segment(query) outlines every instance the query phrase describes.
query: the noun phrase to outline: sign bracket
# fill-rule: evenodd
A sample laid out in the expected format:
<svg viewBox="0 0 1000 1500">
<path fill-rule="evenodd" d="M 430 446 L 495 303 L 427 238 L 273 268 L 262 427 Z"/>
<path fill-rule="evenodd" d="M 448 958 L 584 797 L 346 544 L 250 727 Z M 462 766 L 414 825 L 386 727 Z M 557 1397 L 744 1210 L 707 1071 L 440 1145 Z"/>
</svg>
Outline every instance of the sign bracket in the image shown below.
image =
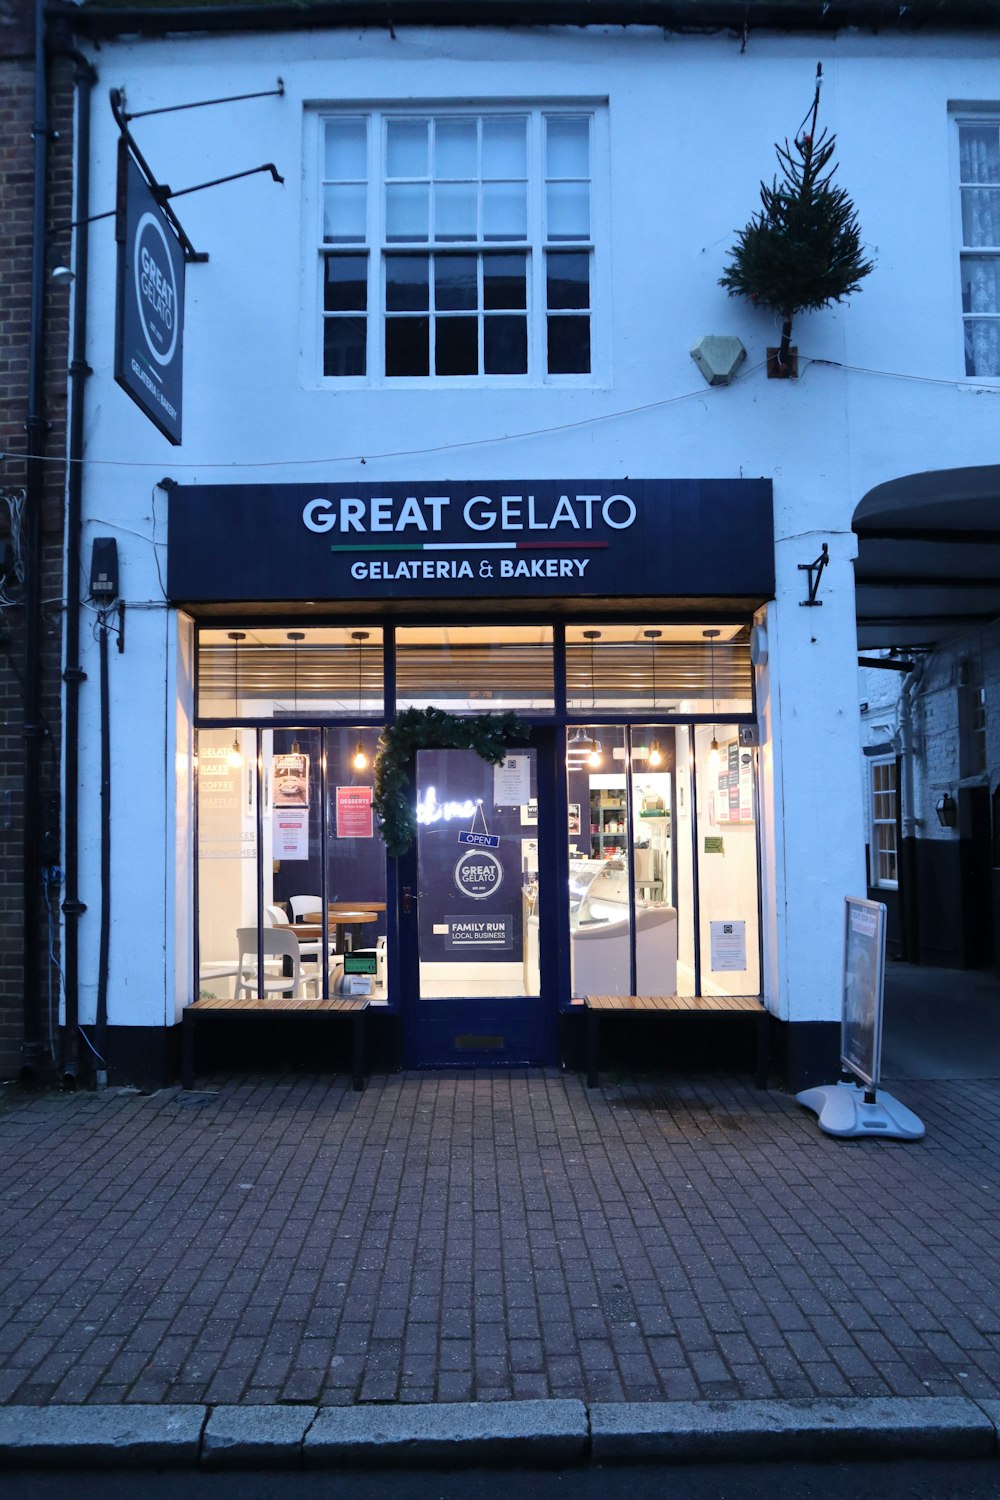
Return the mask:
<svg viewBox="0 0 1000 1500">
<path fill-rule="evenodd" d="M 266 93 L 235 96 L 133 113 L 126 112 L 124 89 L 112 88 L 109 95 L 112 113 L 128 150 L 146 179 L 150 191 L 176 234 L 188 263 L 203 263 L 208 261 L 208 252 L 197 252 L 168 200 L 263 172 L 269 173 L 275 182 L 283 185 L 284 179 L 272 162 L 179 190 L 173 190 L 168 185 L 159 183 L 144 157 L 129 128 L 129 121 L 151 115 L 238 101 L 242 99 L 285 95 L 283 82 L 279 77 L 277 89 Z M 120 202 L 115 211 L 120 217 L 123 208 Z M 105 214 L 93 217 L 97 218 L 110 216 Z"/>
</svg>

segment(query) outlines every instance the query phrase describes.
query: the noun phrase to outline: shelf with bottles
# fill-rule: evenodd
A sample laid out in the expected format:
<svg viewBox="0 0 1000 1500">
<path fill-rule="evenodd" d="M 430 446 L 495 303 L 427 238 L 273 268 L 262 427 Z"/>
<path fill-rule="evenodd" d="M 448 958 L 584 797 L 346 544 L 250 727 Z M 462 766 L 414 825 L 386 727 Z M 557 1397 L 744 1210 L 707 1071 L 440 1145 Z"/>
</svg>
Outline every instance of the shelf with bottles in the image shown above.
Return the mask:
<svg viewBox="0 0 1000 1500">
<path fill-rule="evenodd" d="M 592 856 L 597 858 L 624 855 L 627 851 L 627 810 L 624 791 L 609 789 L 594 789 L 590 795 L 590 843 Z"/>
</svg>

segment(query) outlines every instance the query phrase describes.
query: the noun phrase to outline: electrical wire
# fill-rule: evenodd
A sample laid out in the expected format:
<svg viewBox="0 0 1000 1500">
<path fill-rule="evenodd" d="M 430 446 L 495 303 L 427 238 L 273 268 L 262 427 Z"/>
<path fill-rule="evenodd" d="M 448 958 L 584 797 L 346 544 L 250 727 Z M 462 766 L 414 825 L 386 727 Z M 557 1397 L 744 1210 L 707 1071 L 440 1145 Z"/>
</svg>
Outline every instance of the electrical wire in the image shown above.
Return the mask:
<svg viewBox="0 0 1000 1500">
<path fill-rule="evenodd" d="M 700 387 L 655 401 L 584 417 L 570 422 L 452 442 L 366 454 L 329 455 L 313 458 L 291 458 L 219 462 L 170 463 L 175 471 L 249 471 L 274 468 L 285 469 L 352 463 L 368 464 L 409 457 L 419 457 L 555 435 L 662 409 L 691 400 L 714 396 L 720 397 L 725 390 L 744 383 L 751 376 L 767 368 L 766 360 L 744 369 L 729 387 Z M 976 384 L 975 378 L 935 377 L 863 366 L 824 357 L 815 357 L 799 353 L 800 371 L 814 365 L 872 377 L 972 391 L 979 395 L 1000 397 L 1000 385 Z M 17 454 L 18 459 L 30 458 L 39 462 L 88 464 L 102 468 L 143 469 L 164 467 L 162 461 L 121 460 L 91 457 L 67 459 L 58 456 Z M 166 544 L 154 541 L 155 548 Z M 128 530 L 115 523 L 118 530 Z"/>
</svg>

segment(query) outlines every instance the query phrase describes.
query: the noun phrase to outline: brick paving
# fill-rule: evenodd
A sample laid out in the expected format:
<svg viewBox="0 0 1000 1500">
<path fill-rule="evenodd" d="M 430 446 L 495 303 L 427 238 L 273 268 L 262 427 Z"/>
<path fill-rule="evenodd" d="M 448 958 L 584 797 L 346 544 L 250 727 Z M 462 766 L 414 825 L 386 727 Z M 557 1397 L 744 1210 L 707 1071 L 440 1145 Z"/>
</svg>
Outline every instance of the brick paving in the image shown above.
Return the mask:
<svg viewBox="0 0 1000 1500">
<path fill-rule="evenodd" d="M 922 1143 L 833 1141 L 784 1093 L 759 1093 L 741 1078 L 628 1078 L 589 1092 L 579 1077 L 555 1073 L 377 1076 L 359 1096 L 336 1077 L 209 1079 L 199 1093 L 49 1095 L 15 1100 L 0 1116 L 0 1401 L 32 1404 L 130 1402 L 414 1402 L 569 1396 L 592 1401 L 872 1395 L 1000 1395 L 999 1080 L 909 1082 L 895 1091 L 927 1124 Z"/>
</svg>

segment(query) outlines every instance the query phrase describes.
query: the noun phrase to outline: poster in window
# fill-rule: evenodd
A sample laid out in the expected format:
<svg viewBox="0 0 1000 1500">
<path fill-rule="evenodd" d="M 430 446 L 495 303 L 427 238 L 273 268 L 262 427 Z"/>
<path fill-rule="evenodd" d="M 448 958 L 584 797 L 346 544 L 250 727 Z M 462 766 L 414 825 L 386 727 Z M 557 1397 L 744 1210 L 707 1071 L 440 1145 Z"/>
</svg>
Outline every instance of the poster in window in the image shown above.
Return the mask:
<svg viewBox="0 0 1000 1500">
<path fill-rule="evenodd" d="M 508 754 L 502 763 L 494 767 L 493 786 L 493 800 L 496 807 L 521 806 L 527 803 L 530 797 L 530 760 L 528 754 Z"/>
<path fill-rule="evenodd" d="M 715 972 L 741 972 L 747 969 L 746 948 L 746 923 L 742 920 L 712 920 L 710 924 L 710 936 L 711 970 Z"/>
<path fill-rule="evenodd" d="M 293 752 L 285 754 L 277 754 L 273 757 L 272 780 L 272 805 L 274 809 L 285 808 L 306 808 L 309 802 L 309 754 Z"/>
<path fill-rule="evenodd" d="M 272 815 L 272 850 L 274 859 L 284 862 L 307 860 L 309 855 L 308 824 L 308 814 L 306 810 L 287 809 L 282 811 L 275 809 Z"/>
<path fill-rule="evenodd" d="M 371 839 L 374 835 L 374 826 L 372 800 L 373 790 L 371 786 L 337 786 L 336 791 L 336 829 L 338 838 L 356 838 Z"/>
</svg>

